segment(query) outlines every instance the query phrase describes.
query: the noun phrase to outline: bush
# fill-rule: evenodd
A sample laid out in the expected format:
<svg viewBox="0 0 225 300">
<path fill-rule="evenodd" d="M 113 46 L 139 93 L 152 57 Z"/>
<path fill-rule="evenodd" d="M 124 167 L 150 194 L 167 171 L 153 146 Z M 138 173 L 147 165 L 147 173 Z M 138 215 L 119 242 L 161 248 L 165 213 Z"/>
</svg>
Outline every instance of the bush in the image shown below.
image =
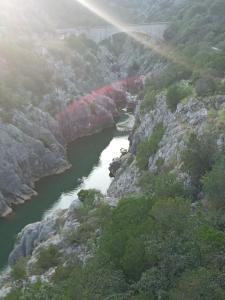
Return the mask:
<svg viewBox="0 0 225 300">
<path fill-rule="evenodd" d="M 66 236 L 66 240 L 71 244 L 78 244 L 78 245 L 86 243 L 91 237 L 92 236 L 95 229 L 95 226 L 92 224 L 87 223 L 83 223 L 77 228 L 73 230 L 68 231 Z"/>
<path fill-rule="evenodd" d="M 187 144 L 187 149 L 183 152 L 182 156 L 183 164 L 183 169 L 186 173 L 190 175 L 193 187 L 197 192 L 201 188 L 201 184 L 200 180 L 202 176 L 206 174 L 212 167 L 215 161 L 217 154 L 217 149 L 215 139 L 212 135 L 205 135 L 199 139 L 195 134 L 192 134 L 189 139 L 188 146 Z"/>
<path fill-rule="evenodd" d="M 141 278 L 134 287 L 138 290 L 139 294 L 144 296 L 147 298 L 139 298 L 142 299 L 167 299 L 161 296 L 164 294 L 163 289 L 165 290 L 167 286 L 167 281 L 166 274 L 161 272 L 158 268 L 154 267 L 152 267 L 152 268 L 143 273 Z"/>
<path fill-rule="evenodd" d="M 192 72 L 183 66 L 182 65 L 174 64 L 171 63 L 163 70 L 161 74 L 153 78 L 151 78 L 149 82 L 150 82 L 152 89 L 153 90 L 158 91 L 158 92 L 169 87 L 170 85 L 174 84 L 179 81 L 188 79 L 191 77 L 192 73 Z"/>
<path fill-rule="evenodd" d="M 58 249 L 55 245 L 51 245 L 46 248 L 42 248 L 39 252 L 38 256 L 38 260 L 36 264 L 35 268 L 38 273 L 42 273 L 46 271 L 52 267 L 54 267 L 58 265 L 60 261 L 60 254 Z"/>
<path fill-rule="evenodd" d="M 222 289 L 216 276 L 212 270 L 204 268 L 200 268 L 191 271 L 189 270 L 183 274 L 178 283 L 176 289 L 172 290 L 170 294 L 169 299 L 178 300 L 182 299 L 184 300 L 197 299 L 201 300 L 221 299 L 221 300 L 225 298 L 225 293 L 223 289 Z"/>
<path fill-rule="evenodd" d="M 84 206 L 91 208 L 93 208 L 95 204 L 101 200 L 102 200 L 103 196 L 102 196 L 101 192 L 95 189 L 91 189 L 87 190 L 80 190 L 78 193 L 78 197 L 80 201 L 84 204 Z"/>
<path fill-rule="evenodd" d="M 206 196 L 212 207 L 218 210 L 225 210 L 225 162 L 225 158 L 223 155 L 216 163 L 213 167 L 211 171 L 205 176 L 204 177 L 202 181 L 203 183 L 203 189 L 206 195 Z"/>
<path fill-rule="evenodd" d="M 43 283 L 39 281 L 35 284 L 31 283 L 27 284 L 26 285 L 23 289 L 13 289 L 13 290 L 10 294 L 6 296 L 5 300 L 31 300 L 29 299 L 36 300 L 50 300 L 48 299 L 55 300 L 66 300 L 68 299 L 64 294 L 61 289 L 57 286 L 52 287 L 52 286 L 46 283 Z"/>
<path fill-rule="evenodd" d="M 214 93 L 216 90 L 216 84 L 214 79 L 210 77 L 203 77 L 205 78 L 201 78 L 196 81 L 196 85 L 195 86 L 196 92 L 198 96 L 206 96 L 214 94 Z"/>
<path fill-rule="evenodd" d="M 149 228 L 148 223 L 144 228 L 143 225 L 149 216 L 149 210 L 154 202 L 150 199 L 138 197 L 140 198 L 128 198 L 121 200 L 119 204 L 113 212 L 112 216 L 103 236 L 100 245 L 99 253 L 98 254 L 101 261 L 106 260 L 105 264 L 108 264 L 108 259 L 117 269 L 121 269 L 129 279 L 138 279 L 143 271 L 147 267 L 144 246 L 144 238 L 141 234 L 147 233 Z"/>
<path fill-rule="evenodd" d="M 102 267 L 94 263 L 90 263 L 84 271 L 86 279 L 85 284 L 86 290 L 81 299 L 93 300 L 108 299 L 119 299 L 116 295 L 120 295 L 126 290 L 127 286 L 123 272 L 121 270 L 117 270 L 109 264 Z M 72 299 L 78 299 L 77 297 Z M 115 298 L 112 296 L 115 295 Z"/>
<path fill-rule="evenodd" d="M 221 77 L 223 77 L 225 73 L 225 55 L 220 53 L 213 55 L 208 64 L 208 66 L 214 70 L 215 70 L 216 74 Z"/>
<path fill-rule="evenodd" d="M 178 197 L 182 197 L 186 196 L 186 192 L 185 191 L 183 182 L 178 180 L 176 174 L 170 173 L 164 173 L 157 175 L 151 174 L 147 172 L 140 178 L 139 186 L 140 185 L 141 186 L 145 193 L 151 194 L 157 197 L 161 198 Z"/>
<path fill-rule="evenodd" d="M 147 91 L 144 97 L 144 99 L 142 103 L 141 104 L 141 111 L 145 113 L 154 109 L 156 104 L 156 92 L 150 88 L 152 87 L 150 86 Z"/>
<path fill-rule="evenodd" d="M 217 86 L 217 92 L 220 93 L 225 94 L 225 80 L 223 80 L 219 82 Z"/>
<path fill-rule="evenodd" d="M 12 268 L 11 273 L 11 277 L 15 280 L 22 280 L 26 279 L 27 275 L 26 268 L 26 264 L 27 260 L 25 258 L 21 258 Z"/>
<path fill-rule="evenodd" d="M 149 157 L 157 152 L 158 148 L 158 146 L 164 134 L 164 128 L 162 122 L 155 127 L 151 136 L 149 139 L 143 142 L 138 145 L 137 150 L 136 158 L 138 167 L 142 170 L 143 170 L 147 169 L 148 165 Z"/>
<path fill-rule="evenodd" d="M 167 104 L 170 110 L 173 112 L 176 110 L 177 106 L 182 99 L 190 95 L 191 93 L 191 88 L 187 86 L 183 86 L 176 84 L 171 86 L 170 86 L 167 91 Z"/>
</svg>

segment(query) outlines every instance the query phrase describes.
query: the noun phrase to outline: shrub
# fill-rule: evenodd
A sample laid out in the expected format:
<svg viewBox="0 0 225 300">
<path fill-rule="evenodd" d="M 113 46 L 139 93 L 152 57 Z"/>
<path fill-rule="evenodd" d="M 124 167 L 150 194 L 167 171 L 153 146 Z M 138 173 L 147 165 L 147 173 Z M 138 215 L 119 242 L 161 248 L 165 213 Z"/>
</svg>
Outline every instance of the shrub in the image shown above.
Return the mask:
<svg viewBox="0 0 225 300">
<path fill-rule="evenodd" d="M 155 77 L 150 79 L 150 83 L 152 87 L 152 89 L 156 91 L 160 91 L 167 88 L 171 85 L 179 81 L 191 78 L 192 72 L 183 66 L 182 65 L 174 64 L 169 64 L 162 72 L 161 74 Z"/>
<path fill-rule="evenodd" d="M 175 111 L 179 102 L 184 98 L 191 94 L 191 88 L 187 86 L 183 86 L 176 84 L 171 86 L 170 86 L 167 91 L 167 104 L 170 110 L 173 112 Z"/>
<path fill-rule="evenodd" d="M 170 173 L 164 173 L 157 175 L 151 174 L 147 172 L 146 173 L 142 175 L 140 179 L 139 184 L 141 186 L 145 193 L 151 194 L 155 196 L 160 198 L 179 197 L 184 197 L 186 194 L 184 187 L 183 182 L 178 180 L 176 174 Z"/>
<path fill-rule="evenodd" d="M 20 288 L 14 288 L 14 289 L 10 291 L 10 292 L 5 298 L 5 300 L 20 300 L 22 295 L 22 292 Z"/>
<path fill-rule="evenodd" d="M 156 94 L 155 90 L 152 90 L 151 87 L 149 87 L 144 97 L 144 99 L 142 103 L 141 104 L 141 111 L 145 112 L 150 111 L 154 109 L 156 104 Z"/>
<path fill-rule="evenodd" d="M 87 190 L 80 190 L 78 194 L 78 197 L 80 201 L 84 204 L 84 206 L 91 208 L 93 208 L 95 204 L 98 204 L 95 202 L 100 202 L 98 201 L 102 200 L 102 196 L 101 192 L 95 189 L 91 189 Z"/>
<path fill-rule="evenodd" d="M 164 128 L 162 123 L 159 123 L 154 129 L 152 134 L 150 138 L 147 140 L 139 144 L 137 148 L 137 152 L 136 156 L 137 164 L 140 169 L 145 170 L 148 166 L 148 161 L 150 156 L 155 154 L 157 152 L 158 148 L 158 146 L 164 134 Z"/>
<path fill-rule="evenodd" d="M 167 299 L 161 296 L 164 294 L 163 289 L 166 289 L 167 284 L 167 280 L 166 275 L 163 271 L 163 274 L 158 268 L 154 267 L 152 267 L 152 268 L 143 273 L 140 280 L 139 280 L 135 286 L 135 287 L 141 295 L 145 296 L 147 298 L 139 298 L 144 300 L 151 299 Z"/>
<path fill-rule="evenodd" d="M 85 278 L 85 282 L 86 292 L 85 290 L 86 297 L 80 298 L 81 299 L 99 300 L 102 299 L 118 299 L 116 294 L 120 294 L 127 289 L 127 285 L 123 272 L 120 270 L 116 270 L 113 266 L 109 265 L 105 265 L 102 267 L 95 263 L 95 261 L 91 261 L 86 267 L 84 271 Z M 115 297 L 108 297 L 106 297 L 110 295 L 115 295 Z"/>
<path fill-rule="evenodd" d="M 71 244 L 81 244 L 86 243 L 89 238 L 91 238 L 91 237 L 93 233 L 95 228 L 94 225 L 88 223 L 84 223 L 80 225 L 79 228 L 73 229 L 75 230 L 69 230 L 71 231 L 67 232 L 66 240 Z"/>
<path fill-rule="evenodd" d="M 217 92 L 224 94 L 225 92 L 225 80 L 223 80 L 219 82 L 217 86 Z"/>
<path fill-rule="evenodd" d="M 177 300 L 184 299 L 182 300 L 197 299 L 207 300 L 216 299 L 224 299 L 225 295 L 224 291 L 220 285 L 217 277 L 212 270 L 201 267 L 197 269 L 191 271 L 189 270 L 184 273 L 180 279 L 175 289 L 173 289 L 170 293 L 169 299 Z"/>
<path fill-rule="evenodd" d="M 225 55 L 220 53 L 216 53 L 218 54 L 213 55 L 208 64 L 209 67 L 216 71 L 217 75 L 221 77 L 223 77 L 225 73 Z"/>
<path fill-rule="evenodd" d="M 187 144 L 187 149 L 183 152 L 182 156 L 183 164 L 183 169 L 186 173 L 190 175 L 193 187 L 198 191 L 201 187 L 200 179 L 205 173 L 211 169 L 215 161 L 217 153 L 217 149 L 215 139 L 212 135 L 205 135 L 199 139 L 195 134 L 192 134 L 189 139 L 188 146 Z"/>
<path fill-rule="evenodd" d="M 163 74 L 161 75 L 161 79 L 164 85 L 164 88 L 166 88 L 171 85 L 178 81 L 189 79 L 192 74 L 192 72 L 182 65 L 174 64 L 170 64 L 165 70 Z"/>
<path fill-rule="evenodd" d="M 42 248 L 39 252 L 38 256 L 38 260 L 36 264 L 35 268 L 38 273 L 41 273 L 46 271 L 52 267 L 57 266 L 60 261 L 60 254 L 58 248 L 54 245 L 50 245 L 46 248 Z"/>
<path fill-rule="evenodd" d="M 214 93 L 216 90 L 216 84 L 214 79 L 210 77 L 203 77 L 205 78 L 201 78 L 196 81 L 196 85 L 195 86 L 196 92 L 198 96 L 205 96 L 214 94 Z"/>
<path fill-rule="evenodd" d="M 33 283 L 26 284 L 24 288 L 22 289 L 14 289 L 10 294 L 6 296 L 5 300 L 31 300 L 29 299 L 38 300 L 50 300 L 48 299 L 55 300 L 64 300 L 68 299 L 64 294 L 62 291 L 62 287 L 61 289 L 57 286 L 52 286 L 47 283 L 43 283 L 39 281 L 38 282 L 33 284 Z"/>
<path fill-rule="evenodd" d="M 98 254 L 101 260 L 106 259 L 106 265 L 108 260 L 118 269 L 122 269 L 125 275 L 130 279 L 135 279 L 139 278 L 142 272 L 146 267 L 146 262 L 144 246 L 144 240 L 141 234 L 147 233 L 149 228 L 148 223 L 144 228 L 143 225 L 149 216 L 149 210 L 153 204 L 153 200 L 139 197 L 140 198 L 128 198 L 121 200 L 119 204 L 114 210 L 109 223 L 101 240 L 99 252 Z"/>
<path fill-rule="evenodd" d="M 205 193 L 208 200 L 213 208 L 223 210 L 225 209 L 225 162 L 225 158 L 223 155 L 223 157 L 219 159 L 208 174 L 204 176 L 203 181 L 203 189 Z"/>
<path fill-rule="evenodd" d="M 104 203 L 103 201 L 92 213 L 91 216 L 96 218 L 96 223 L 101 227 L 107 223 L 107 220 L 111 217 L 112 211 L 112 209 L 108 203 Z"/>
<path fill-rule="evenodd" d="M 26 279 L 27 275 L 26 268 L 26 264 L 27 260 L 25 258 L 21 258 L 12 268 L 11 273 L 12 278 L 15 280 L 22 280 Z"/>
</svg>

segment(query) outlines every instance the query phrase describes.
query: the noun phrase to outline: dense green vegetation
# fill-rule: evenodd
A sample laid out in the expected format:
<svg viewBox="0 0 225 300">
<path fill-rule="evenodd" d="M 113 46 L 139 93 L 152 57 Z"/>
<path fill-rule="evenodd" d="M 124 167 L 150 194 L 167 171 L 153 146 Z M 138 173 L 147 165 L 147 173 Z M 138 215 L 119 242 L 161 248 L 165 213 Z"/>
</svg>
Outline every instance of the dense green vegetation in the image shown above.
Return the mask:
<svg viewBox="0 0 225 300">
<path fill-rule="evenodd" d="M 188 143 L 187 147 L 182 156 L 183 164 L 183 170 L 190 176 L 193 189 L 195 189 L 197 192 L 201 190 L 202 186 L 201 181 L 202 176 L 206 174 L 206 172 L 210 171 L 212 167 L 215 162 L 217 155 L 217 150 L 215 138 L 213 135 L 205 135 L 201 137 L 201 139 L 197 138 L 195 134 L 191 134 Z"/>
<path fill-rule="evenodd" d="M 171 23 L 165 33 L 166 47 L 167 50 L 164 58 L 167 62 L 167 67 L 158 75 L 154 78 L 151 78 L 147 84 L 146 92 L 146 96 L 142 105 L 143 113 L 154 108 L 157 91 L 158 92 L 166 91 L 168 107 L 173 111 L 175 111 L 178 103 L 184 98 L 193 93 L 200 97 L 224 93 L 225 61 L 225 5 L 223 0 L 209 1 L 211 0 L 197 1 L 192 0 L 190 1 L 184 1 L 182 5 L 174 6 L 170 5 L 174 10 L 172 14 L 170 10 L 161 11 L 159 15 L 163 18 L 169 17 Z M 182 84 L 181 80 L 188 80 L 189 86 Z"/>
<path fill-rule="evenodd" d="M 34 52 L 34 45 L 24 45 L 23 43 L 14 41 L 15 42 L 9 41 L 5 39 L 1 39 L 1 44 L 0 48 L 3 65 L 1 71 L 1 76 L 2 76 L 0 88 L 0 107 L 7 110 L 20 107 L 22 104 L 26 104 L 30 102 L 34 102 L 50 91 L 50 86 L 49 79 L 51 79 L 51 71 L 44 60 Z"/>
<path fill-rule="evenodd" d="M 146 174 L 140 181 L 145 194 L 138 197 L 129 197 L 122 199 L 117 207 L 113 209 L 102 203 L 100 194 L 96 191 L 82 191 L 80 195 L 84 204 L 78 210 L 81 220 L 92 226 L 85 229 L 90 232 L 85 241 L 92 240 L 91 246 L 94 254 L 83 266 L 75 255 L 59 259 L 52 247 L 40 252 L 37 264 L 43 267 L 56 265 L 57 269 L 50 284 L 38 282 L 33 285 L 27 284 L 23 290 L 15 288 L 7 298 L 7 300 L 42 299 L 64 300 L 73 299 L 159 299 L 181 299 L 181 294 L 184 299 L 224 299 L 225 295 L 223 280 L 224 269 L 222 265 L 225 244 L 224 219 L 220 209 L 225 207 L 224 186 L 224 156 L 222 151 L 216 160 L 210 156 L 206 149 L 201 150 L 206 152 L 206 165 L 200 173 L 206 173 L 202 178 L 207 201 L 211 203 L 206 211 L 203 203 L 199 202 L 194 209 L 182 181 L 178 181 L 175 174 L 161 172 L 156 176 Z M 18 263 L 13 270 L 13 276 L 18 279 L 25 277 L 23 263 Z M 191 137 L 192 146 L 199 147 L 199 141 Z M 96 238 L 96 228 L 101 228 L 102 233 L 100 237 Z M 209 163 L 214 162 L 211 171 L 207 173 Z M 77 239 L 69 241 L 77 244 Z M 86 243 L 83 238 L 79 243 Z"/>
<path fill-rule="evenodd" d="M 191 68 L 194 73 L 194 79 L 199 80 L 196 84 L 197 93 L 200 95 L 213 94 L 218 87 L 220 79 L 224 77 L 225 63 L 225 42 L 224 44 L 225 32 L 224 28 L 225 22 L 225 4 L 223 0 L 219 0 L 213 1 L 206 0 L 202 1 L 185 1 L 183 6 L 179 8 L 175 17 L 165 35 L 167 41 L 175 50 L 177 54 L 181 59 L 182 63 Z"/>
<path fill-rule="evenodd" d="M 167 91 L 167 104 L 169 108 L 172 112 L 176 111 L 177 106 L 180 101 L 191 94 L 192 92 L 192 91 L 191 87 L 183 85 L 174 84 L 169 87 Z"/>
<path fill-rule="evenodd" d="M 191 181 L 187 186 L 175 172 L 169 172 L 161 168 L 155 175 L 145 171 L 140 179 L 140 185 L 144 194 L 137 197 L 128 197 L 121 199 L 117 207 L 113 208 L 104 203 L 102 195 L 96 190 L 82 190 L 78 195 L 83 204 L 74 211 L 81 225 L 73 231 L 68 232 L 65 242 L 71 245 L 86 245 L 92 254 L 84 265 L 75 254 L 69 256 L 58 252 L 53 245 L 40 250 L 36 264 L 33 270 L 29 270 L 29 274 L 38 274 L 37 270 L 44 272 L 51 267 L 56 267 L 56 271 L 50 283 L 38 282 L 34 284 L 27 283 L 21 290 L 22 281 L 28 276 L 25 266 L 26 260 L 19 261 L 12 270 L 12 276 L 17 282 L 17 287 L 7 296 L 6 300 L 45 299 L 61 300 L 78 299 L 111 299 L 122 300 L 131 299 L 135 300 L 160 299 L 197 299 L 208 300 L 215 299 L 222 300 L 225 296 L 225 290 L 223 282 L 224 270 L 222 263 L 225 246 L 225 225 L 224 221 L 225 195 L 224 149 L 217 149 L 214 135 L 209 133 L 199 138 L 192 134 L 182 156 L 184 171 L 190 175 Z M 198 199 L 198 193 L 204 190 L 204 198 Z"/>
<path fill-rule="evenodd" d="M 77 96 L 76 92 L 69 91 L 68 79 L 65 75 L 58 72 L 49 60 L 47 53 L 51 56 L 51 60 L 62 63 L 66 66 L 72 68 L 74 74 L 72 73 L 70 80 L 76 82 L 75 74 L 79 74 L 79 80 L 83 80 L 88 85 L 96 87 L 101 80 L 101 75 L 98 71 L 99 63 L 96 55 L 97 51 L 97 45 L 83 36 L 67 38 L 63 41 L 58 41 L 52 42 L 46 45 L 45 54 L 41 54 L 36 45 L 32 41 L 28 44 L 16 39 L 12 42 L 5 38 L 1 38 L 0 48 L 1 56 L 1 61 L 2 67 L 0 73 L 1 78 L 0 89 L 0 115 L 5 122 L 10 122 L 14 109 L 24 110 L 30 103 L 37 107 L 43 102 L 44 96 L 54 93 L 56 87 L 64 91 L 73 101 Z M 47 111 L 53 115 L 62 107 L 53 98 L 46 106 Z M 90 84 L 90 77 L 93 78 Z"/>
</svg>

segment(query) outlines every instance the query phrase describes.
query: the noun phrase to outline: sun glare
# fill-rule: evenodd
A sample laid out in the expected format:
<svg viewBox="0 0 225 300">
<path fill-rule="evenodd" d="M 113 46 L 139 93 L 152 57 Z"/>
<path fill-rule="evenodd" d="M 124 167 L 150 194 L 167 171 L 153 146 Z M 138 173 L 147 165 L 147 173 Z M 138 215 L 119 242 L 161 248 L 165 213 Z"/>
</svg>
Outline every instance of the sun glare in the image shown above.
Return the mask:
<svg viewBox="0 0 225 300">
<path fill-rule="evenodd" d="M 189 63 L 191 62 L 187 62 L 185 57 L 179 55 L 177 52 L 175 53 L 174 49 L 163 43 L 158 44 L 158 43 L 150 39 L 146 39 L 141 36 L 138 33 L 130 32 L 126 25 L 112 16 L 107 13 L 102 7 L 98 6 L 91 1 L 89 0 L 74 0 L 76 1 L 85 7 L 96 15 L 104 20 L 108 23 L 121 30 L 121 32 L 127 33 L 128 35 L 136 41 L 140 43 L 144 46 L 154 51 L 160 55 L 170 60 L 175 63 L 182 65 L 188 69 L 194 70 L 193 66 Z"/>
<path fill-rule="evenodd" d="M 89 10 L 104 20 L 108 23 L 124 31 L 126 31 L 125 25 L 121 22 L 110 15 L 102 8 L 98 6 L 97 5 L 92 3 L 92 1 L 86 0 L 75 0 L 78 2 L 88 9 Z"/>
</svg>

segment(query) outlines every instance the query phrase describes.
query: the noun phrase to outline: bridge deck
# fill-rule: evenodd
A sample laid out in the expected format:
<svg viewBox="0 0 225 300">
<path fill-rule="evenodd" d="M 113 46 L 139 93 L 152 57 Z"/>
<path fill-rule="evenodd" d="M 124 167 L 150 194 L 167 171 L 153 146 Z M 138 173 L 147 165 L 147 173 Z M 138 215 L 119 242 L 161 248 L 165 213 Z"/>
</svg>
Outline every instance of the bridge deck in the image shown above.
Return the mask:
<svg viewBox="0 0 225 300">
<path fill-rule="evenodd" d="M 117 28 L 116 26 L 109 24 L 105 24 L 107 25 L 102 25 L 91 27 L 93 26 L 76 26 L 78 27 L 67 28 L 57 29 L 57 32 L 61 33 L 70 31 L 83 30 L 90 30 L 106 29 Z M 131 27 L 139 27 L 146 26 L 169 25 L 169 22 L 154 22 L 152 23 L 145 23 L 139 24 L 125 23 L 127 24 L 120 23 L 120 27 L 128 28 Z"/>
<path fill-rule="evenodd" d="M 89 26 L 81 26 L 73 28 L 58 29 L 57 31 L 58 33 L 63 35 L 63 37 L 71 35 L 75 35 L 77 36 L 81 34 L 85 34 L 88 38 L 93 40 L 97 43 L 98 43 L 118 33 L 123 33 L 121 32 L 128 33 L 134 31 L 132 32 L 137 32 L 144 33 L 150 36 L 151 36 L 152 39 L 159 40 L 163 39 L 163 35 L 169 23 L 167 22 L 157 22 L 153 23 L 131 24 L 121 24 L 117 27 L 112 25 L 100 26 L 91 27 Z"/>
</svg>

